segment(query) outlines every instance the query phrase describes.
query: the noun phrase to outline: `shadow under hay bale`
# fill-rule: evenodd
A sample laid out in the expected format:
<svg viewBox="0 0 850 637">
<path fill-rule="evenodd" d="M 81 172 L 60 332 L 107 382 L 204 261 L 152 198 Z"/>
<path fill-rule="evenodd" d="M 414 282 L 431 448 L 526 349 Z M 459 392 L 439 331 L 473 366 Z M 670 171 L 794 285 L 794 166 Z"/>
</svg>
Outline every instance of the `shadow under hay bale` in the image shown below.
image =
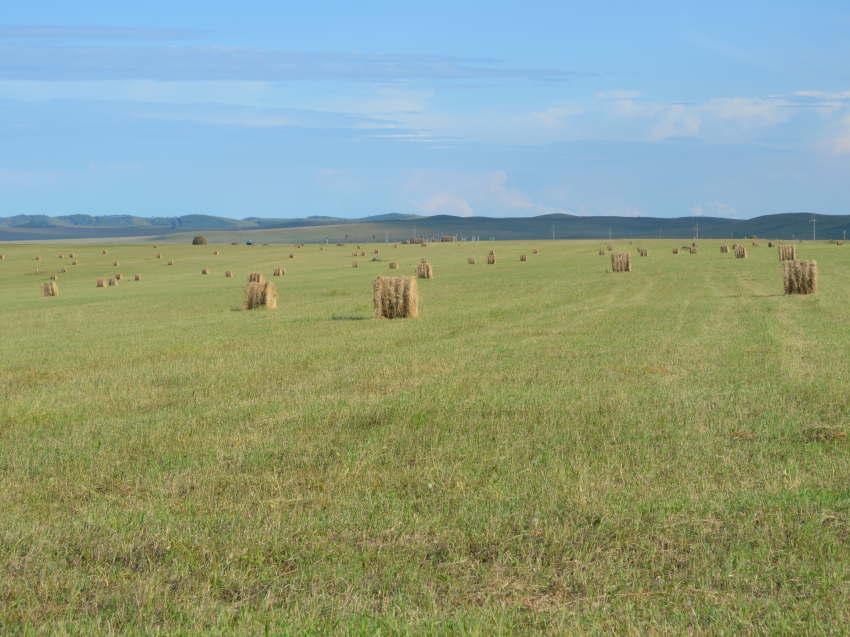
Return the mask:
<svg viewBox="0 0 850 637">
<path fill-rule="evenodd" d="M 225 277 L 228 278 L 232 278 L 233 276 L 233 272 L 229 270 L 225 271 Z"/>
<path fill-rule="evenodd" d="M 520 257 L 520 261 L 522 262 L 526 262 L 527 260 L 527 255 L 525 254 L 521 254 Z"/>
<path fill-rule="evenodd" d="M 629 272 L 632 270 L 631 265 L 630 253 L 612 253 L 612 268 L 613 272 Z"/>
<path fill-rule="evenodd" d="M 735 258 L 747 258 L 747 251 L 745 246 L 741 245 L 735 249 Z"/>
<path fill-rule="evenodd" d="M 399 266 L 397 262 L 390 262 L 389 264 L 389 268 L 392 269 L 399 269 Z"/>
<path fill-rule="evenodd" d="M 134 280 L 137 281 L 141 281 L 142 279 L 142 278 L 141 274 L 135 274 L 134 276 Z"/>
<path fill-rule="evenodd" d="M 45 297 L 57 297 L 59 294 L 58 289 L 58 285 L 53 281 L 48 281 L 50 282 L 43 283 L 41 287 L 42 291 L 42 295 Z"/>
<path fill-rule="evenodd" d="M 817 293 L 818 285 L 817 266 L 817 262 L 813 260 L 788 260 L 783 262 L 783 268 L 785 295 L 798 294 L 812 294 Z"/>
<path fill-rule="evenodd" d="M 96 281 L 96 287 L 105 287 L 107 281 L 103 278 L 97 278 Z"/>
<path fill-rule="evenodd" d="M 475 258 L 473 257 L 469 257 L 468 260 L 468 264 L 475 264 Z"/>
<path fill-rule="evenodd" d="M 249 282 L 246 287 L 244 295 L 244 309 L 249 310 L 264 306 L 269 309 L 275 309 L 277 305 L 277 294 L 275 284 L 271 282 L 264 283 L 258 282 Z"/>
<path fill-rule="evenodd" d="M 407 276 L 387 277 L 377 276 L 373 285 L 373 299 L 376 318 L 418 318 L 418 291 L 416 278 Z"/>
<path fill-rule="evenodd" d="M 429 279 L 433 279 L 433 270 L 431 264 L 424 263 L 416 266 L 415 274 L 416 278 Z"/>
<path fill-rule="evenodd" d="M 248 277 L 248 283 L 265 283 L 265 279 L 264 274 L 260 273 L 250 273 Z"/>
<path fill-rule="evenodd" d="M 778 246 L 779 261 L 792 261 L 796 260 L 796 246 L 792 244 L 782 245 Z"/>
</svg>

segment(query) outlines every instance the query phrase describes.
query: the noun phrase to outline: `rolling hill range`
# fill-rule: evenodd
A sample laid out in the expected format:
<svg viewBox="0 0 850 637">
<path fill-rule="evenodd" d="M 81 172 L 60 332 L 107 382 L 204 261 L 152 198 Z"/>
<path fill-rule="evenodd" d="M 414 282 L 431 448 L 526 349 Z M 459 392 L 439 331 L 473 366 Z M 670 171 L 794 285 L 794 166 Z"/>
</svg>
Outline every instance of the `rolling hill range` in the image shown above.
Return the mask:
<svg viewBox="0 0 850 637">
<path fill-rule="evenodd" d="M 55 216 L 21 216 L 0 218 L 0 241 L 78 241 L 95 240 L 132 242 L 153 239 L 164 242 L 184 242 L 202 231 L 211 243 L 253 240 L 261 243 L 320 242 L 344 242 L 382 240 L 398 241 L 415 236 L 436 237 L 447 235 L 503 240 L 552 239 L 553 235 L 558 239 L 594 239 L 641 238 L 693 239 L 698 224 L 699 238 L 734 239 L 752 235 L 783 240 L 812 238 L 811 213 L 784 213 L 743 220 L 703 217 L 659 218 L 647 217 L 593 217 L 556 214 L 525 218 L 458 217 L 446 215 L 424 217 L 394 214 L 355 219 L 316 216 L 290 219 L 263 219 L 251 217 L 239 220 L 203 215 L 150 218 L 123 216 L 96 217 L 87 215 Z M 850 215 L 819 215 L 817 219 L 817 239 L 843 239 L 845 231 L 850 228 Z"/>
</svg>

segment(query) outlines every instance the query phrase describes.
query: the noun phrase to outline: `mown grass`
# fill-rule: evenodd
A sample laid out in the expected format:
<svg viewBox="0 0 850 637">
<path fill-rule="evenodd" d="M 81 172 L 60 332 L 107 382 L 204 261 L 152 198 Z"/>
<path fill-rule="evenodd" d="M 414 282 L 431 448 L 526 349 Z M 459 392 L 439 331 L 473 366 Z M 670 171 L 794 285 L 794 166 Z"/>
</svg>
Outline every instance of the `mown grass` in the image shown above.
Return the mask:
<svg viewBox="0 0 850 637">
<path fill-rule="evenodd" d="M 420 281 L 420 319 L 371 321 L 371 284 L 375 274 L 391 274 L 386 264 L 365 260 L 351 269 L 352 247 L 228 246 L 109 246 L 6 246 L 0 272 L 0 634 L 470 634 L 843 634 L 850 620 L 850 464 L 846 437 L 827 440 L 806 435 L 812 425 L 847 430 L 848 248 L 806 242 L 797 257 L 818 259 L 820 294 L 785 298 L 776 249 L 748 247 L 748 260 L 718 253 L 720 242 L 701 241 L 699 255 L 669 253 L 676 241 L 641 241 L 651 252 L 643 259 L 626 242 L 613 242 L 615 251 L 632 249 L 634 272 L 614 274 L 592 242 L 518 242 L 385 247 L 380 251 L 409 275 L 424 254 L 434 266 L 435 279 Z M 279 288 L 277 311 L 239 311 L 247 273 L 262 270 Z M 39 285 L 65 264 L 58 298 L 41 298 Z M 129 279 L 112 288 L 95 288 L 94 279 L 119 271 Z M 497 266 L 480 263 L 495 246 Z M 286 276 L 270 278 L 273 267 L 287 267 Z M 81 265 L 70 266 L 67 251 L 74 250 Z"/>
</svg>

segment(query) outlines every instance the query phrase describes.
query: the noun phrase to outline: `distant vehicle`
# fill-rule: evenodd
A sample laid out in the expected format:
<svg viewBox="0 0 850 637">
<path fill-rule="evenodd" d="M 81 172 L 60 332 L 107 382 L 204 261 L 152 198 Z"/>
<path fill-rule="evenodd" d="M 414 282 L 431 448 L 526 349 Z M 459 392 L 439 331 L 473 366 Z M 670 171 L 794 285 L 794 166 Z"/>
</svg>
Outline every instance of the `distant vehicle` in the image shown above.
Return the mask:
<svg viewBox="0 0 850 637">
<path fill-rule="evenodd" d="M 247 240 L 246 243 L 246 245 L 253 245 L 253 241 L 251 240 Z"/>
</svg>

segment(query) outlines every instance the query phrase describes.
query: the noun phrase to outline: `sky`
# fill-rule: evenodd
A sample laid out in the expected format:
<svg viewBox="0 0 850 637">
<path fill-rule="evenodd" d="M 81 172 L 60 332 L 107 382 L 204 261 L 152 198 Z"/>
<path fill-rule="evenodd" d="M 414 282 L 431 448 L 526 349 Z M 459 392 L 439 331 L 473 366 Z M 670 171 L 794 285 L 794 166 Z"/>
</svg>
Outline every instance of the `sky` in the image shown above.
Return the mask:
<svg viewBox="0 0 850 637">
<path fill-rule="evenodd" d="M 148 0 L 143 3 L 30 1 L 4 4 L 0 12 L 0 214 L 175 216 L 185 214 L 285 218 L 321 215 L 353 218 L 390 213 L 515 217 L 551 214 L 680 217 L 698 215 L 743 219 L 780 212 L 850 213 L 850 3 L 844 2 L 501 2 L 384 2 L 239 2 Z"/>
</svg>

